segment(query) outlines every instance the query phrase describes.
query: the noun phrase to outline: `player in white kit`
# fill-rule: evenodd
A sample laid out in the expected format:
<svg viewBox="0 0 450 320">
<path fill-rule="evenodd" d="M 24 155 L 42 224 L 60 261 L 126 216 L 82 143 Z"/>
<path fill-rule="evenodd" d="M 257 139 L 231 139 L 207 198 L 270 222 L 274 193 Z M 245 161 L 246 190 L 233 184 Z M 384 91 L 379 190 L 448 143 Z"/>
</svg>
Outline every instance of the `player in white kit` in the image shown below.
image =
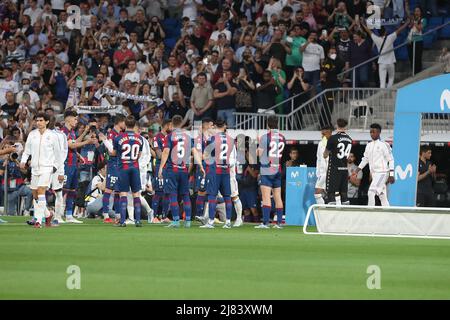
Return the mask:
<svg viewBox="0 0 450 320">
<path fill-rule="evenodd" d="M 51 184 L 50 188 L 55 192 L 55 214 L 53 223 L 56 224 L 66 223 L 63 219 L 64 212 L 65 206 L 65 202 L 63 196 L 64 172 L 64 163 L 66 159 L 68 151 L 68 144 L 66 135 L 60 131 L 61 124 L 55 124 L 55 118 L 54 118 L 50 119 L 49 127 L 56 135 L 62 152 L 61 163 L 59 171 L 53 174 L 51 180 Z"/>
<path fill-rule="evenodd" d="M 316 157 L 317 157 L 316 166 L 316 176 L 317 178 L 315 188 L 315 198 L 317 204 L 324 204 L 323 194 L 326 190 L 326 177 L 328 166 L 328 158 L 325 159 L 323 156 L 328 140 L 332 134 L 333 128 L 330 126 L 324 126 L 321 131 L 322 138 L 318 145 Z"/>
<path fill-rule="evenodd" d="M 370 126 L 370 133 L 372 141 L 367 144 L 363 157 L 360 164 L 353 174 L 354 176 L 368 164 L 369 164 L 372 180 L 368 192 L 368 206 L 375 206 L 375 195 L 379 197 L 382 206 L 389 206 L 389 202 L 387 196 L 387 183 L 395 183 L 394 172 L 394 159 L 390 145 L 380 139 L 381 127 L 380 125 L 375 123 Z"/>
<path fill-rule="evenodd" d="M 31 172 L 32 174 L 30 187 L 32 190 L 35 201 L 34 206 L 35 228 L 41 228 L 44 222 L 46 226 L 51 226 L 51 217 L 47 208 L 45 193 L 50 184 L 53 173 L 61 173 L 60 167 L 65 161 L 60 158 L 64 155 L 59 143 L 59 139 L 53 131 L 48 129 L 49 119 L 48 115 L 39 112 L 34 119 L 38 128 L 30 132 L 25 145 L 24 152 L 21 159 L 20 168 L 24 169 L 29 158 L 31 155 Z M 59 180 L 63 180 L 64 176 L 59 176 Z"/>
</svg>

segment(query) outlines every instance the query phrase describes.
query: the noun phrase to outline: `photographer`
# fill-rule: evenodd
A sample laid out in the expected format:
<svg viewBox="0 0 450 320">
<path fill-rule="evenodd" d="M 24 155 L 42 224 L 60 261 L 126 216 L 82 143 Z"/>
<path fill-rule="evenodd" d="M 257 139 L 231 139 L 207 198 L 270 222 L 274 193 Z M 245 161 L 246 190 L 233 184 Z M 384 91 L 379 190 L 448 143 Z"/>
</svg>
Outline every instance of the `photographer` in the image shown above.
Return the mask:
<svg viewBox="0 0 450 320">
<path fill-rule="evenodd" d="M 17 93 L 16 98 L 16 102 L 23 105 L 24 101 L 23 100 L 24 94 L 28 94 L 29 96 L 29 102 L 26 106 L 28 107 L 29 111 L 34 112 L 40 108 L 41 104 L 39 95 L 35 91 L 30 88 L 31 80 L 28 78 L 23 78 L 21 82 L 22 86 L 22 90 Z"/>
<path fill-rule="evenodd" d="M 0 161 L 1 190 L 4 194 L 5 176 L 5 169 L 7 166 L 7 176 L 8 198 L 8 208 L 7 215 L 17 215 L 17 206 L 19 197 L 25 197 L 25 201 L 24 212 L 29 212 L 31 207 L 33 198 L 31 189 L 25 184 L 25 178 L 27 174 L 27 170 L 21 170 L 19 166 L 19 160 L 18 162 L 19 155 L 16 150 L 17 150 L 20 144 L 13 144 L 10 139 L 5 139 L 0 152 L 3 155 Z"/>
</svg>

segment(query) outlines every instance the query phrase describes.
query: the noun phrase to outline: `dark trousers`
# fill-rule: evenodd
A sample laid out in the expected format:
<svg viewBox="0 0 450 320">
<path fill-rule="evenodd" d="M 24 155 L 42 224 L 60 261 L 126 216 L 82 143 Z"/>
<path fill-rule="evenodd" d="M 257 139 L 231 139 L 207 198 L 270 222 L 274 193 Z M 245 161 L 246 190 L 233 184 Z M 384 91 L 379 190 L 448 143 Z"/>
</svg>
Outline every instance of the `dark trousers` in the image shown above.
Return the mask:
<svg viewBox="0 0 450 320">
<path fill-rule="evenodd" d="M 415 41 L 415 57 L 413 56 L 414 54 L 413 50 L 414 52 L 413 45 L 414 47 L 414 42 L 410 43 L 408 46 L 408 52 L 410 64 L 410 65 L 412 69 L 413 63 L 413 59 L 415 60 L 414 63 L 414 70 L 415 74 L 419 73 L 422 69 L 422 61 L 423 45 L 423 41 Z"/>
</svg>

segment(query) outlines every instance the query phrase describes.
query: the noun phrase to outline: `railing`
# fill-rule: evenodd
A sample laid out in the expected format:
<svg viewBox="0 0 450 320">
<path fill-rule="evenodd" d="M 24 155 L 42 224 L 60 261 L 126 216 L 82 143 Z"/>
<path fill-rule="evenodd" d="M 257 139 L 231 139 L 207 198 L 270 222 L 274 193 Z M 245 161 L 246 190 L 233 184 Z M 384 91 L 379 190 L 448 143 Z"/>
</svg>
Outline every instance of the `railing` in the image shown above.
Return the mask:
<svg viewBox="0 0 450 320">
<path fill-rule="evenodd" d="M 380 124 L 385 130 L 392 130 L 394 126 L 394 116 L 396 95 L 397 91 L 392 89 L 368 88 L 338 88 L 324 90 L 318 95 L 308 100 L 299 107 L 284 115 L 278 115 L 280 129 L 285 130 L 317 130 L 326 125 L 333 125 L 339 117 L 348 120 L 349 128 L 355 130 L 367 130 L 371 123 L 376 122 Z M 450 132 L 450 121 L 448 115 L 442 114 L 424 114 L 422 122 L 422 132 L 429 133 L 435 132 L 444 133 Z M 236 113 L 237 120 L 246 117 L 245 125 L 237 126 L 237 129 L 266 129 L 265 121 L 269 114 Z"/>
<path fill-rule="evenodd" d="M 279 128 L 286 128 L 287 124 L 287 118 L 286 114 L 292 113 L 297 108 L 305 101 L 307 101 L 311 94 L 312 88 L 311 89 L 291 97 L 275 105 L 268 109 L 266 109 L 264 113 L 242 112 L 234 112 L 235 117 L 236 129 L 241 129 L 243 130 L 257 128 L 264 128 L 265 126 L 266 118 L 272 114 L 276 114 L 279 118 Z M 282 109 L 284 114 L 279 113 L 278 109 Z"/>
<path fill-rule="evenodd" d="M 351 68 L 340 73 L 337 77 L 343 77 L 351 72 L 352 76 L 352 87 L 354 88 L 356 87 L 355 83 L 356 79 L 356 70 L 361 67 L 378 59 L 382 55 L 379 54 Z M 445 23 L 422 34 L 422 38 L 437 31 L 445 27 L 450 24 L 450 21 Z M 413 46 L 412 73 L 412 76 L 414 76 L 416 72 L 415 67 L 416 43 L 416 41 L 413 42 Z M 404 42 L 396 46 L 392 49 L 382 53 L 383 55 L 387 54 L 397 49 L 405 46 L 411 43 L 407 40 Z"/>
</svg>

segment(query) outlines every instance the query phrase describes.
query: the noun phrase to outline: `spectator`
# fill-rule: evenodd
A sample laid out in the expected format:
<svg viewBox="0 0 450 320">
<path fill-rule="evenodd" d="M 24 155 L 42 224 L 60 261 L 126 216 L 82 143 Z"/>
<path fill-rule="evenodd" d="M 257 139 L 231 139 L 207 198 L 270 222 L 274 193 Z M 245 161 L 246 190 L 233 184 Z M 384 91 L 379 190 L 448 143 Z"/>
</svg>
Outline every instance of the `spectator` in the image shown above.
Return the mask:
<svg viewBox="0 0 450 320">
<path fill-rule="evenodd" d="M 356 158 L 354 154 L 350 153 L 347 159 L 348 165 L 348 172 L 349 176 L 348 185 L 348 198 L 349 200 L 351 205 L 360 205 L 359 198 L 359 186 L 361 185 L 361 181 L 363 176 L 363 172 L 361 171 L 358 172 L 357 175 L 353 175 L 353 174 L 356 170 L 358 168 L 356 164 L 355 163 Z"/>
<path fill-rule="evenodd" d="M 398 34 L 402 32 L 403 29 L 407 27 L 408 23 L 405 23 L 392 33 L 387 35 L 384 27 L 382 25 L 380 32 L 380 36 L 375 35 L 364 23 L 362 25 L 366 32 L 370 35 L 378 50 L 380 56 L 378 59 L 378 64 L 380 84 L 380 88 L 389 88 L 393 85 L 395 77 L 395 65 L 396 61 L 394 49 L 394 43 L 397 38 Z M 388 76 L 388 82 L 386 86 L 386 76 Z"/>
<path fill-rule="evenodd" d="M 357 31 L 353 36 L 353 41 L 350 43 L 348 61 L 346 61 L 346 68 L 352 68 L 361 64 L 367 61 L 371 56 L 372 45 L 370 44 L 368 40 L 364 39 L 362 32 Z M 357 68 L 354 73 L 355 79 L 353 79 L 356 87 L 362 87 L 364 88 L 368 86 L 369 74 L 369 70 L 370 64 L 366 63 Z"/>
<path fill-rule="evenodd" d="M 432 155 L 432 149 L 428 146 L 421 146 L 420 151 L 420 155 L 418 169 L 417 200 L 417 207 L 435 207 L 435 197 L 433 187 L 433 183 L 435 179 L 436 171 L 436 165 L 432 164 L 430 160 Z"/>
<path fill-rule="evenodd" d="M 11 92 L 14 94 L 18 93 L 19 90 L 18 83 L 13 80 L 12 68 L 5 68 L 3 71 L 4 78 L 0 80 L 0 105 L 2 105 L 6 103 L 6 94 L 7 92 Z"/>
<path fill-rule="evenodd" d="M 275 110 L 267 110 L 275 105 L 275 98 L 279 92 L 279 87 L 275 85 L 275 80 L 273 79 L 271 71 L 267 70 L 263 72 L 263 80 L 262 84 L 258 83 L 256 85 L 255 100 L 254 105 L 257 106 L 257 113 L 275 113 Z"/>
<path fill-rule="evenodd" d="M 224 71 L 223 76 L 219 78 L 214 88 L 213 96 L 215 100 L 215 104 L 217 112 L 217 117 L 225 121 L 227 125 L 227 128 L 234 129 L 235 121 L 234 114 L 233 114 L 236 110 L 236 106 L 235 95 L 237 91 L 237 87 L 232 81 L 233 77 L 231 71 Z"/>
<path fill-rule="evenodd" d="M 278 89 L 278 94 L 275 98 L 275 103 L 277 104 L 281 103 L 284 99 L 284 87 L 286 83 L 286 74 L 282 68 L 281 62 L 277 59 L 273 58 L 269 61 L 269 65 L 268 70 L 271 71 L 273 79 L 275 80 L 275 84 L 277 85 Z M 283 113 L 282 106 L 279 106 L 279 109 L 280 113 Z"/>
<path fill-rule="evenodd" d="M 255 34 L 254 34 L 252 43 L 258 48 L 264 49 L 265 48 L 270 44 L 271 39 L 271 35 L 270 35 L 268 26 L 267 22 L 261 22 L 256 30 Z"/>
<path fill-rule="evenodd" d="M 290 45 L 287 41 L 282 39 L 283 35 L 283 32 L 279 29 L 281 28 L 276 28 L 271 39 L 269 44 L 263 49 L 263 54 L 267 54 L 269 56 L 277 59 L 284 64 L 286 60 L 286 55 L 292 53 L 292 51 L 290 47 Z"/>
<path fill-rule="evenodd" d="M 422 64 L 423 42 L 423 38 L 422 34 L 427 25 L 427 19 L 423 17 L 423 13 L 421 7 L 416 7 L 413 14 L 410 18 L 409 26 L 410 30 L 408 34 L 408 41 L 410 42 L 408 46 L 408 52 L 411 68 L 414 68 L 414 73 L 418 73 L 422 71 Z M 408 14 L 409 16 L 409 9 L 407 9 Z"/>
<path fill-rule="evenodd" d="M 17 153 L 13 153 L 8 155 L 3 155 L 0 161 L 0 174 L 2 178 L 1 190 L 3 189 L 5 184 L 4 181 L 5 177 L 4 176 L 6 165 L 8 168 L 8 198 L 8 210 L 5 214 L 12 215 L 18 215 L 17 209 L 18 207 L 19 197 L 24 197 L 24 215 L 28 215 L 31 207 L 33 198 L 31 189 L 26 185 L 25 180 L 26 170 L 22 171 L 19 167 L 18 155 Z"/>
<path fill-rule="evenodd" d="M 328 50 L 328 54 L 322 64 L 322 70 L 326 73 L 326 89 L 331 88 L 335 88 L 340 87 L 340 81 L 337 76 L 342 72 L 345 64 L 340 58 L 337 53 L 336 48 L 332 47 Z"/>
<path fill-rule="evenodd" d="M 128 63 L 128 61 L 135 58 L 135 56 L 132 50 L 128 49 L 128 40 L 126 37 L 122 37 L 121 39 L 120 37 L 120 48 L 115 51 L 113 57 L 114 67 L 118 67 L 119 65 Z"/>
<path fill-rule="evenodd" d="M 103 193 L 105 189 L 106 183 L 106 167 L 104 164 L 100 164 L 97 175 L 93 178 L 87 193 L 86 196 L 88 200 L 86 211 L 88 217 L 98 215 L 102 210 L 102 206 Z M 114 198 L 112 196 L 110 199 L 111 202 L 109 207 L 112 210 L 103 218 L 113 217 L 114 213 L 112 203 Z"/>
<path fill-rule="evenodd" d="M 291 78 L 295 69 L 302 66 L 303 53 L 300 48 L 306 41 L 305 37 L 307 30 L 300 25 L 296 23 L 293 27 L 289 34 L 290 35 L 284 39 L 291 45 L 291 54 L 286 55 L 286 73 L 288 78 Z"/>
<path fill-rule="evenodd" d="M 450 53 L 448 50 L 448 48 L 443 48 L 439 57 L 439 62 L 443 64 L 443 72 L 447 74 L 450 73 Z"/>
<path fill-rule="evenodd" d="M 241 68 L 238 76 L 236 80 L 236 83 L 238 87 L 238 91 L 236 93 L 236 108 L 238 112 L 254 112 L 253 107 L 252 98 L 255 88 L 255 86 L 252 80 L 249 76 L 245 68 Z"/>
<path fill-rule="evenodd" d="M 198 121 L 204 118 L 214 118 L 212 107 L 213 105 L 213 93 L 212 89 L 207 82 L 207 77 L 205 73 L 199 73 L 197 76 L 197 84 L 192 91 L 190 105 L 192 110 L 194 114 L 194 121 Z"/>
<path fill-rule="evenodd" d="M 353 20 L 350 16 L 347 11 L 347 7 L 344 1 L 340 1 L 337 6 L 333 11 L 333 12 L 328 18 L 328 22 L 333 22 L 333 25 L 342 28 L 349 28 L 353 21 Z"/>
<path fill-rule="evenodd" d="M 30 6 L 26 9 L 23 11 L 23 15 L 26 16 L 30 17 L 30 21 L 31 25 L 33 25 L 37 22 L 38 22 L 40 18 L 43 13 L 43 11 L 38 5 L 38 1 L 36 0 L 30 0 L 29 3 Z"/>
<path fill-rule="evenodd" d="M 290 97 L 299 96 L 294 99 L 294 108 L 299 107 L 303 103 L 307 101 L 307 96 L 302 93 L 309 91 L 310 87 L 309 83 L 305 80 L 304 75 L 304 70 L 302 67 L 298 67 L 294 72 L 292 77 L 288 83 L 287 88 L 289 91 Z"/>
<path fill-rule="evenodd" d="M 31 34 L 27 37 L 27 43 L 28 53 L 31 57 L 32 56 L 36 55 L 38 52 L 46 47 L 48 43 L 48 38 L 46 34 L 42 33 L 42 27 L 40 22 L 36 22 L 33 26 L 33 33 Z"/>
<path fill-rule="evenodd" d="M 25 59 L 25 52 L 22 50 L 17 48 L 16 43 L 14 39 L 9 39 L 7 42 L 5 62 L 5 66 L 10 67 L 12 62 L 12 60 L 17 60 L 19 63 L 24 61 Z"/>
<path fill-rule="evenodd" d="M 19 104 L 15 102 L 15 100 L 14 93 L 11 91 L 7 91 L 6 94 L 6 103 L 1 106 L 2 111 L 8 113 L 6 114 L 14 116 L 16 113 L 19 107 Z"/>
<path fill-rule="evenodd" d="M 225 21 L 221 20 L 220 19 L 217 23 L 217 30 L 214 31 L 211 35 L 209 39 L 209 45 L 212 46 L 216 45 L 217 41 L 219 40 L 219 36 L 222 34 L 226 35 L 225 36 L 226 44 L 228 44 L 230 43 L 232 38 L 231 33 L 229 30 L 225 29 Z"/>
<path fill-rule="evenodd" d="M 243 57 L 242 58 L 244 51 L 249 50 L 252 56 L 253 54 L 254 56 L 256 49 L 256 48 L 252 46 L 252 38 L 250 35 L 246 35 L 244 36 L 243 37 L 243 45 L 236 50 L 236 56 L 238 61 L 242 63 Z"/>
<path fill-rule="evenodd" d="M 303 54 L 302 66 L 305 72 L 304 77 L 307 82 L 313 87 L 313 96 L 317 90 L 320 79 L 320 73 L 321 65 L 325 57 L 323 47 L 317 44 L 317 32 L 311 32 L 306 43 L 305 43 L 299 48 Z"/>
</svg>

